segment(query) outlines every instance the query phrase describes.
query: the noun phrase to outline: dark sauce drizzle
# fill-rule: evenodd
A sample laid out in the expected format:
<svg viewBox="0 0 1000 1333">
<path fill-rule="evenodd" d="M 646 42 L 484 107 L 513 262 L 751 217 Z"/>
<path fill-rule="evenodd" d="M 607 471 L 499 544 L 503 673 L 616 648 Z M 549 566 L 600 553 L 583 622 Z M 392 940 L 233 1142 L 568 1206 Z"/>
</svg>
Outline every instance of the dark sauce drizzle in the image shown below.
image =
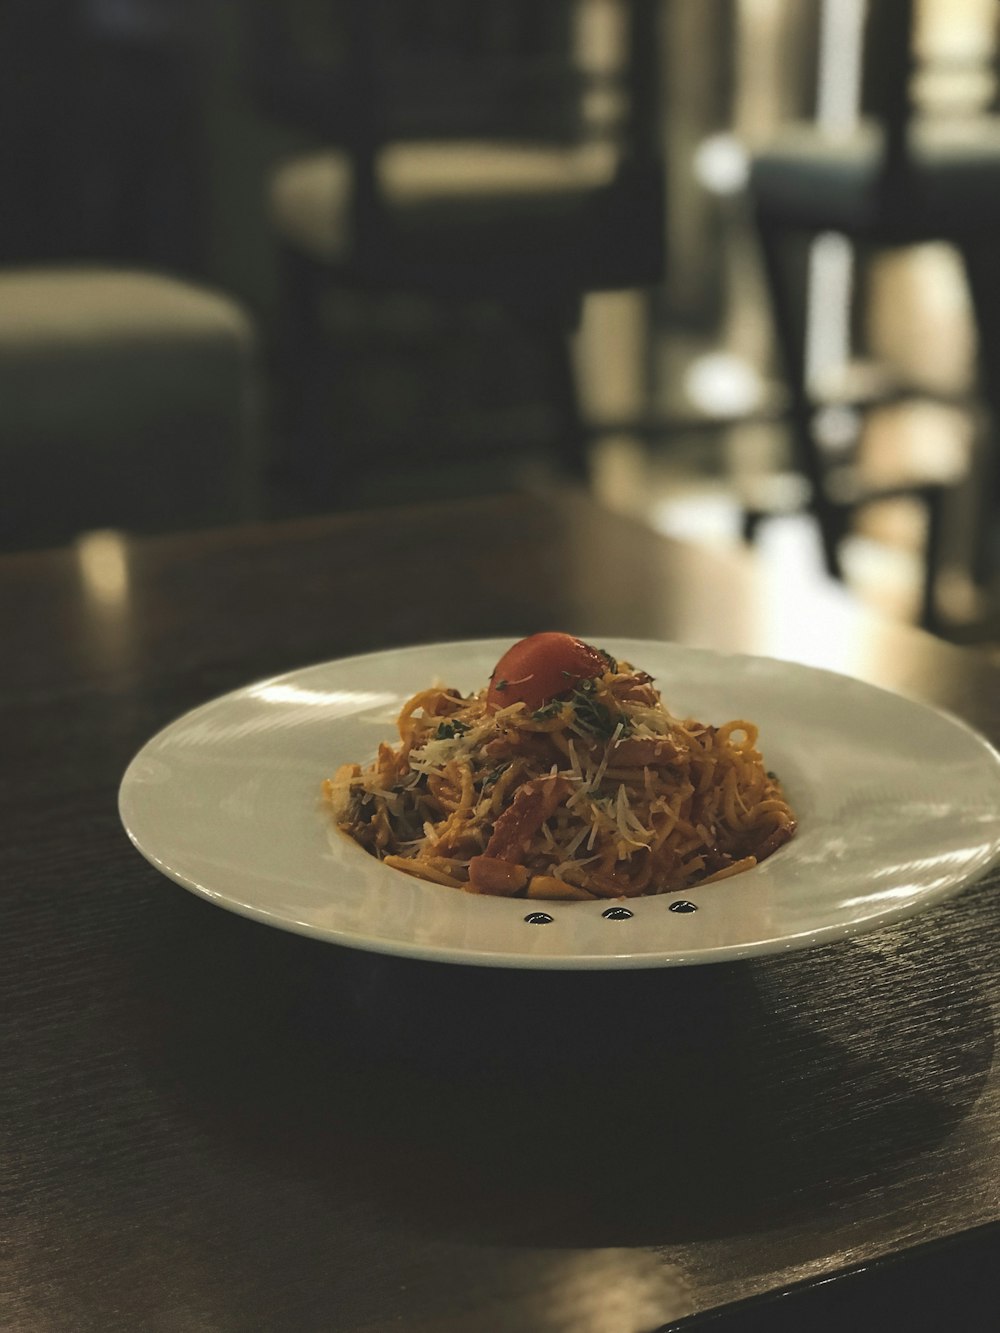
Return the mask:
<svg viewBox="0 0 1000 1333">
<path fill-rule="evenodd" d="M 624 920 L 631 919 L 634 914 L 630 909 L 623 907 L 612 907 L 602 911 L 602 918 L 609 920 Z M 679 899 L 669 903 L 669 911 L 685 914 L 694 912 L 698 910 L 697 905 L 687 900 Z M 542 925 L 551 923 L 554 918 L 546 912 L 536 911 L 527 915 L 524 920 L 527 924 Z"/>
</svg>

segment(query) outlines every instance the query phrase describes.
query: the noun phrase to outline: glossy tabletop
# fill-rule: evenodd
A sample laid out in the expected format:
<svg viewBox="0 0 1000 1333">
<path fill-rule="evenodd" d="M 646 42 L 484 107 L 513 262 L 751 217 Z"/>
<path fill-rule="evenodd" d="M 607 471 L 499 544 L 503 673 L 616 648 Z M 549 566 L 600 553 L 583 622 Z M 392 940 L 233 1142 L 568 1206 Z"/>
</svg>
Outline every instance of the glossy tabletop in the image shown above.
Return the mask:
<svg viewBox="0 0 1000 1333">
<path fill-rule="evenodd" d="M 855 1326 L 881 1328 L 891 1309 L 919 1327 L 922 1273 L 961 1305 L 955 1328 L 997 1304 L 992 1268 L 1000 1209 L 1000 1083 L 994 1070 L 1000 928 L 995 873 L 947 902 L 870 935 L 790 955 L 692 968 L 583 974 L 466 967 L 364 953 L 270 928 L 218 909 L 161 876 L 130 847 L 116 813 L 117 784 L 137 748 L 175 716 L 225 691 L 314 662 L 394 646 L 562 628 L 591 636 L 652 638 L 818 664 L 947 708 L 1000 742 L 1000 677 L 985 659 L 863 613 L 838 590 L 806 588 L 792 569 L 765 573 L 748 558 L 680 545 L 598 509 L 583 497 L 504 498 L 147 540 L 94 536 L 68 551 L 0 557 L 0 790 L 5 832 L 0 849 L 0 1086 L 5 1182 L 0 1328 L 40 1333 L 98 1330 L 508 1330 L 635 1333 L 708 1319 L 719 1328 L 822 1327 L 831 1290 Z M 797 1324 L 776 1322 L 803 1298 Z"/>
</svg>

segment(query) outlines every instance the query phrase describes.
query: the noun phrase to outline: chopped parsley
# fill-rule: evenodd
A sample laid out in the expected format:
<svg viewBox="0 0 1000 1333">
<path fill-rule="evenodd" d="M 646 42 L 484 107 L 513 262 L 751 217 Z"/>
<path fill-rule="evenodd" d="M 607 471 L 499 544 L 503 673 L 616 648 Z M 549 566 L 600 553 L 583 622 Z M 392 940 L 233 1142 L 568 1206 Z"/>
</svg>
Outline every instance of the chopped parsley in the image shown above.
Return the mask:
<svg viewBox="0 0 1000 1333">
<path fill-rule="evenodd" d="M 457 719 L 440 722 L 433 738 L 437 740 L 451 739 L 468 731 L 470 726 Z"/>
<path fill-rule="evenodd" d="M 543 721 L 551 719 L 559 715 L 564 705 L 564 700 L 559 698 L 555 698 L 533 712 L 532 716 L 535 721 Z"/>
<path fill-rule="evenodd" d="M 607 740 L 612 736 L 618 723 L 607 706 L 594 697 L 596 690 L 596 682 L 592 679 L 580 680 L 571 697 L 576 721 L 581 728 L 598 739 Z"/>
</svg>

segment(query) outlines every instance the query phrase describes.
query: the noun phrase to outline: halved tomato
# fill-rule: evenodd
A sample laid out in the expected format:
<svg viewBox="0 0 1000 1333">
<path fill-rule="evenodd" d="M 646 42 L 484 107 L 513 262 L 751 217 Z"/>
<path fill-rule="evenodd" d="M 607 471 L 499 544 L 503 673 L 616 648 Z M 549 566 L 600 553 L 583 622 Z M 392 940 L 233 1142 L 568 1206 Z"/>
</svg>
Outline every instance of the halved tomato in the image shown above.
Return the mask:
<svg viewBox="0 0 1000 1333">
<path fill-rule="evenodd" d="M 580 681 L 602 675 L 614 662 L 606 654 L 579 639 L 561 632 L 544 632 L 529 636 L 515 644 L 500 659 L 491 677 L 487 700 L 489 708 L 502 708 L 521 701 L 533 712 L 558 696 L 572 690 Z"/>
</svg>

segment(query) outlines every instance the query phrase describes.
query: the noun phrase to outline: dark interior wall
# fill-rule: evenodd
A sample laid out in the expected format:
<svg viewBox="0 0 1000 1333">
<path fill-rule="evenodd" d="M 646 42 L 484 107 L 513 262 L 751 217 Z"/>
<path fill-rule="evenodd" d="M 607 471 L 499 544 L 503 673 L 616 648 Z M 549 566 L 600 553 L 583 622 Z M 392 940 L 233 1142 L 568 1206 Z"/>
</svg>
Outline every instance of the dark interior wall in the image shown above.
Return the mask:
<svg viewBox="0 0 1000 1333">
<path fill-rule="evenodd" d="M 60 252 L 68 248 L 70 227 L 65 212 L 66 181 L 75 175 L 75 146 L 69 126 L 75 97 L 77 33 L 72 7 L 63 0 L 6 0 L 0 7 L 0 177 L 3 183 L 0 198 L 0 257 L 6 262 L 29 260 L 46 251 Z"/>
<path fill-rule="evenodd" d="M 254 106 L 246 75 L 246 6 L 239 0 L 2 0 L 0 14 L 0 264 L 86 259 L 141 263 L 213 281 L 265 312 L 274 300 L 273 255 L 266 222 L 264 183 L 267 164 L 296 146 L 295 135 L 264 118 Z"/>
</svg>

